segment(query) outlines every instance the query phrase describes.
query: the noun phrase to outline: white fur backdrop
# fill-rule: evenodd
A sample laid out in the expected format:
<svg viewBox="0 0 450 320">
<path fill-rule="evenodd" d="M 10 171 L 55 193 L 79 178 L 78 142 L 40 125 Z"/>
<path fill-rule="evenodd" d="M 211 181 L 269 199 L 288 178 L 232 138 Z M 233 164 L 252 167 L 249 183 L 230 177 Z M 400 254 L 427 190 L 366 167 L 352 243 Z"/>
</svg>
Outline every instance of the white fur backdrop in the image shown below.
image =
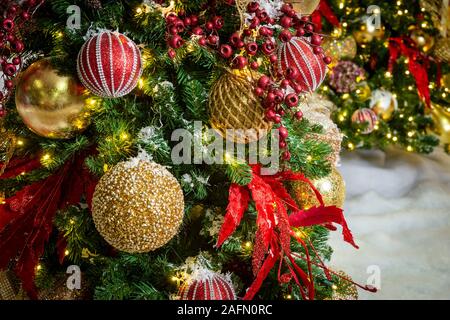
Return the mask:
<svg viewBox="0 0 450 320">
<path fill-rule="evenodd" d="M 359 290 L 360 299 L 450 299 L 450 156 L 439 150 L 427 156 L 392 149 L 384 153 L 380 151 L 359 151 L 342 155 L 342 165 L 339 169 L 345 178 L 347 187 L 347 200 L 344 208 L 348 224 L 360 249 L 357 250 L 342 241 L 340 230 L 331 234 L 330 243 L 335 250 L 330 266 L 334 269 L 346 271 L 354 280 L 364 284 L 374 279 L 369 277 L 375 274 L 371 266 L 376 266 L 380 272 L 380 287 L 378 292 L 374 294 Z"/>
</svg>

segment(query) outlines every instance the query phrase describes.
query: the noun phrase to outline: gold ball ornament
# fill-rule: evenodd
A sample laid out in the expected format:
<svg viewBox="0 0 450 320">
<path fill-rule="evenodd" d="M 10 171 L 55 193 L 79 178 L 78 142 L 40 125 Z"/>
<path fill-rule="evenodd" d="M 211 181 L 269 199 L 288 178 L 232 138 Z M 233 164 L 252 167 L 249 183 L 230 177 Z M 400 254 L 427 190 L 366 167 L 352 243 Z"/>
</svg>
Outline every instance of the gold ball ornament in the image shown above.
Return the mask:
<svg viewBox="0 0 450 320">
<path fill-rule="evenodd" d="M 332 300 L 358 300 L 359 294 L 358 296 L 358 291 L 356 285 L 351 282 L 352 278 L 342 271 L 336 273 L 341 277 L 335 277 L 337 278 L 332 287 L 333 292 L 332 293 Z M 347 279 L 351 281 L 347 281 Z"/>
<path fill-rule="evenodd" d="M 90 123 L 89 105 L 87 102 L 89 98 L 87 91 L 76 78 L 68 75 L 61 75 L 52 63 L 52 59 L 48 58 L 37 61 L 30 66 L 21 75 L 17 85 L 15 98 L 17 110 L 23 121 L 30 130 L 43 137 L 59 139 L 67 139 L 84 130 Z"/>
<path fill-rule="evenodd" d="M 326 39 L 322 45 L 322 49 L 323 48 L 327 56 L 329 56 L 332 58 L 333 62 L 337 62 L 343 59 L 348 59 L 352 60 L 356 56 L 357 52 L 357 45 L 356 41 L 354 37 L 350 35 L 344 38 L 333 38 L 331 37 Z"/>
<path fill-rule="evenodd" d="M 445 107 L 433 102 L 431 110 L 426 111 L 431 115 L 434 125 L 432 130 L 435 134 L 439 136 L 442 144 L 450 144 L 450 107 L 445 108 Z"/>
<path fill-rule="evenodd" d="M 389 121 L 392 117 L 394 112 L 398 109 L 398 102 L 394 95 L 390 91 L 382 90 L 378 89 L 373 91 L 371 96 L 370 107 L 377 115 L 385 121 Z"/>
<path fill-rule="evenodd" d="M 182 189 L 176 178 L 164 166 L 145 160 L 135 158 L 126 162 L 122 162 L 116 165 L 102 177 L 96 188 L 92 203 L 93 220 L 97 229 L 107 242 L 117 249 L 130 253 L 142 253 L 155 250 L 163 246 L 176 235 L 183 219 L 184 211 L 184 199 Z"/>
<path fill-rule="evenodd" d="M 375 39 L 380 40 L 384 38 L 385 32 L 385 27 L 383 26 L 378 27 L 380 28 L 374 28 L 373 26 L 369 25 L 369 27 L 366 23 L 362 23 L 359 29 L 359 30 L 354 31 L 353 34 L 354 38 L 359 45 L 367 44 L 371 42 Z"/>
<path fill-rule="evenodd" d="M 413 26 L 409 28 L 410 32 L 410 38 L 414 41 L 418 48 L 420 48 L 423 52 L 427 52 L 431 50 L 433 47 L 435 43 L 434 37 L 433 37 L 426 33 L 422 30 L 414 26 Z"/>
<path fill-rule="evenodd" d="M 363 82 L 358 83 L 356 87 L 355 93 L 359 101 L 365 101 L 371 98 L 371 92 L 372 94 L 370 87 L 366 81 L 361 81 Z"/>
<path fill-rule="evenodd" d="M 449 88 L 450 90 L 450 73 L 446 73 L 448 74 L 444 74 L 441 79 L 441 86 L 445 88 Z"/>
<path fill-rule="evenodd" d="M 265 119 L 265 110 L 261 103 L 260 99 L 255 93 L 255 84 L 262 75 L 258 73 L 237 71 L 228 72 L 221 76 L 214 84 L 211 90 L 209 100 L 209 113 L 211 126 L 224 138 L 238 143 L 248 143 L 257 141 L 262 137 L 266 135 L 273 125 Z"/>
<path fill-rule="evenodd" d="M 328 206 L 335 206 L 339 208 L 342 208 L 344 204 L 346 191 L 345 186 L 345 181 L 337 169 L 333 168 L 331 173 L 326 177 L 318 179 L 312 181 L 314 185 L 321 194 L 325 205 Z M 319 206 L 320 204 L 316 197 L 314 192 L 307 183 L 303 182 L 298 181 L 291 183 L 291 191 L 295 200 L 301 208 L 306 209 Z"/>
<path fill-rule="evenodd" d="M 318 7 L 320 3 L 320 0 L 286 0 L 285 2 L 291 4 L 296 12 L 303 15 L 309 15 L 313 13 Z"/>
</svg>

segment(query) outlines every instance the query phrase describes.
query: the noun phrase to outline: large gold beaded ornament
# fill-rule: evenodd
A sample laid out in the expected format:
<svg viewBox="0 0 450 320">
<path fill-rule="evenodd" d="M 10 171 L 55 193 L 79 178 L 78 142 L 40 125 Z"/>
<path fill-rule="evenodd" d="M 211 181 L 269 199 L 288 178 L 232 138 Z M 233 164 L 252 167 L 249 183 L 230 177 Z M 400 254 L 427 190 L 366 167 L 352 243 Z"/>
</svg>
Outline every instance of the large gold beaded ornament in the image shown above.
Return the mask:
<svg viewBox="0 0 450 320">
<path fill-rule="evenodd" d="M 164 167 L 158 164 L 145 160 L 135 158 L 126 162 L 122 162 L 116 165 L 102 177 L 95 191 L 92 203 L 92 212 L 95 225 L 97 229 L 107 242 L 119 250 L 131 253 L 141 253 L 155 250 L 163 246 L 175 236 L 182 222 L 184 211 L 184 199 L 182 189 L 176 178 Z"/>
<path fill-rule="evenodd" d="M 49 58 L 36 61 L 21 74 L 16 90 L 15 98 L 17 110 L 23 121 L 30 130 L 43 137 L 62 139 L 70 138 L 82 131 L 90 124 L 90 118 L 89 105 L 90 97 L 86 89 L 75 77 L 68 75 L 63 75 L 54 67 L 52 59 Z"/>
<path fill-rule="evenodd" d="M 327 206 L 335 206 L 339 208 L 343 208 L 346 193 L 345 182 L 343 178 L 336 168 L 333 168 L 331 174 L 321 179 L 312 180 L 313 184 L 323 197 L 324 204 Z M 311 208 L 321 206 L 314 192 L 307 183 L 300 181 L 291 183 L 291 191 L 294 198 L 302 209 L 306 210 Z"/>
<path fill-rule="evenodd" d="M 211 125 L 220 135 L 228 140 L 240 143 L 248 143 L 257 141 L 262 137 L 266 135 L 273 125 L 265 119 L 264 110 L 260 99 L 255 93 L 255 83 L 262 75 L 260 73 L 236 71 L 228 72 L 221 76 L 214 84 L 211 90 L 209 100 L 209 112 Z"/>
</svg>

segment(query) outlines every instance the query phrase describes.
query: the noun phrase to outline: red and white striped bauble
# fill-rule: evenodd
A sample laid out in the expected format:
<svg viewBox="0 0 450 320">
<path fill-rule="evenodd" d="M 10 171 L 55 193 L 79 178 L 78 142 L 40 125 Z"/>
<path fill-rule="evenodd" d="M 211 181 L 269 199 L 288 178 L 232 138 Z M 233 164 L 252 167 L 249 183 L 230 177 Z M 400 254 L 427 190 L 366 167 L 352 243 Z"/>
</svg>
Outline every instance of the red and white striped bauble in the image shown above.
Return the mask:
<svg viewBox="0 0 450 320">
<path fill-rule="evenodd" d="M 189 280 L 181 286 L 178 295 L 181 300 L 236 300 L 236 295 L 231 280 L 226 276 L 203 268 L 202 270 L 192 275 Z"/>
<path fill-rule="evenodd" d="M 367 125 L 365 129 L 360 133 L 364 134 L 369 134 L 373 132 L 376 125 L 378 121 L 378 117 L 374 111 L 368 108 L 364 108 L 355 111 L 352 116 L 352 122 L 356 124 L 365 124 Z"/>
<path fill-rule="evenodd" d="M 278 51 L 278 67 L 284 74 L 287 68 L 293 66 L 297 67 L 299 74 L 296 82 L 302 86 L 303 90 L 302 92 L 314 92 L 319 87 L 326 77 L 326 65 L 323 59 L 323 54 L 314 54 L 312 45 L 305 39 L 297 37 L 293 37 L 290 41 L 280 44 Z"/>
<path fill-rule="evenodd" d="M 103 31 L 95 35 L 85 42 L 78 55 L 77 66 L 78 75 L 82 83 L 94 94 L 98 96 L 110 98 L 116 98 L 126 95 L 132 91 L 136 86 L 142 73 L 142 61 L 141 54 L 136 44 L 130 39 L 124 35 L 117 32 L 107 31 Z"/>
</svg>

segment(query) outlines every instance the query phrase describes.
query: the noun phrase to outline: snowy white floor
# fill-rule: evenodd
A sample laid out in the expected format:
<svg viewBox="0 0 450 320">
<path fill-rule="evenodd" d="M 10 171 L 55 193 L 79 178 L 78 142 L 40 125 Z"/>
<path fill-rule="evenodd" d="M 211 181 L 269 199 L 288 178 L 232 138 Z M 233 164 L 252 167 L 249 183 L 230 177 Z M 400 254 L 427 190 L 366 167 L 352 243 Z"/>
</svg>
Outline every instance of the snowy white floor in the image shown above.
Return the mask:
<svg viewBox="0 0 450 320">
<path fill-rule="evenodd" d="M 347 188 L 347 199 L 345 209 L 347 221 L 360 248 L 356 250 L 342 241 L 340 232 L 336 232 L 331 235 L 330 243 L 335 250 L 330 266 L 345 271 L 360 283 L 366 283 L 370 275 L 376 275 L 376 267 L 380 272 L 380 289 L 378 293 L 373 294 L 360 291 L 360 299 L 450 299 L 450 157 L 439 151 L 430 156 L 421 156 L 397 150 L 390 150 L 386 155 L 375 151 L 344 154 L 340 170 L 346 180 Z"/>
</svg>

